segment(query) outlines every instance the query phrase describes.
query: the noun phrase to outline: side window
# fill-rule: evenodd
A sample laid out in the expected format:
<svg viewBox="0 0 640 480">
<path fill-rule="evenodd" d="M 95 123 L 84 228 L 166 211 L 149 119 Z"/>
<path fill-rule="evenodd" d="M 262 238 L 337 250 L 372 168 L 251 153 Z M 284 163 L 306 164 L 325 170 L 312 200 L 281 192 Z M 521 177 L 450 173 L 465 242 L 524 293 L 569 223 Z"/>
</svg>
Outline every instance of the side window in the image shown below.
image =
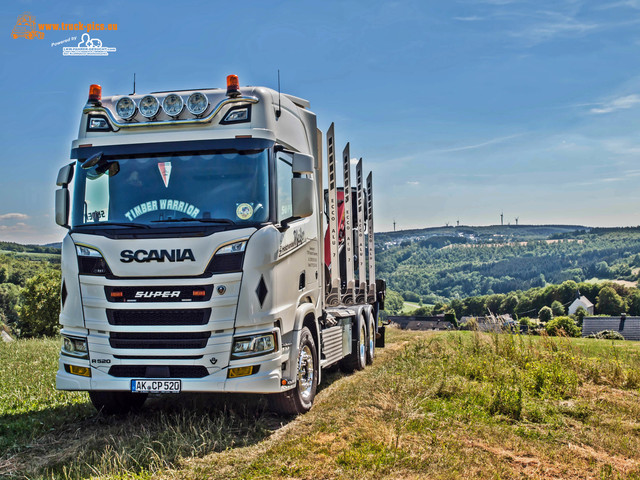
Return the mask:
<svg viewBox="0 0 640 480">
<path fill-rule="evenodd" d="M 291 181 L 293 177 L 292 166 L 292 158 L 288 155 L 281 153 L 277 156 L 276 166 L 277 186 L 277 221 L 279 222 L 292 216 L 292 204 Z"/>
</svg>

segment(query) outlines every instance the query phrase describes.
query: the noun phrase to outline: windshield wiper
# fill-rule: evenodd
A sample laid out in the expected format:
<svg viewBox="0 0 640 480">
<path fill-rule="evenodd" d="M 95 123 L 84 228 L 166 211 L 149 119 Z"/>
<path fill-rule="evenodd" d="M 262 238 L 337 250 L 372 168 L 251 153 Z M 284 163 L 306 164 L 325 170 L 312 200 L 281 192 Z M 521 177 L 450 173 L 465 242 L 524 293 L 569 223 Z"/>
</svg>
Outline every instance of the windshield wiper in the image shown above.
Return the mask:
<svg viewBox="0 0 640 480">
<path fill-rule="evenodd" d="M 191 222 L 195 221 L 205 223 L 219 223 L 235 225 L 235 222 L 229 219 L 223 218 L 198 218 L 182 217 L 184 218 L 177 219 L 155 220 L 151 221 L 153 222 L 187 222 L 191 221 Z"/>
<path fill-rule="evenodd" d="M 117 226 L 137 228 L 144 228 L 148 229 L 151 228 L 148 224 L 136 223 L 114 222 L 99 222 L 95 223 L 91 223 L 78 225 L 73 228 L 87 227 L 108 226 Z"/>
</svg>

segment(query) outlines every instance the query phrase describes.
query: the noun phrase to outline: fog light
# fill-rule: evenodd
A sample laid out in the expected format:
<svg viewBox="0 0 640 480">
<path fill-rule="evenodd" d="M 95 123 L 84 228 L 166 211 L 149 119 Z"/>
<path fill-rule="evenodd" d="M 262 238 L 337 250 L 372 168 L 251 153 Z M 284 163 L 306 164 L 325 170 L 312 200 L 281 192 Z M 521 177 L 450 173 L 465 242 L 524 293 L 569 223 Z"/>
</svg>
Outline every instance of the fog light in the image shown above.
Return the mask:
<svg viewBox="0 0 640 480">
<path fill-rule="evenodd" d="M 228 369 L 228 378 L 236 378 L 245 376 L 249 376 L 258 372 L 258 366 L 246 366 L 244 367 L 236 367 Z"/>
<path fill-rule="evenodd" d="M 68 372 L 75 375 L 87 377 L 91 377 L 91 372 L 89 367 L 84 367 L 72 365 L 65 365 L 65 367 L 68 367 Z"/>
</svg>

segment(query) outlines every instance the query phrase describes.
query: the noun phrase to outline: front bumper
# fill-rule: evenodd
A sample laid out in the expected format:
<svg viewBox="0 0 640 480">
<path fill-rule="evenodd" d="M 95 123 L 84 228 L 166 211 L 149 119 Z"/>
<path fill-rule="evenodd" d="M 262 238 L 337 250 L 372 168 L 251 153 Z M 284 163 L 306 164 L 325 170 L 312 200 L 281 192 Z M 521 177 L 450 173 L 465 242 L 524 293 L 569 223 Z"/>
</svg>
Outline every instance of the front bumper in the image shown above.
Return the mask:
<svg viewBox="0 0 640 480">
<path fill-rule="evenodd" d="M 283 352 L 277 352 L 264 358 L 256 357 L 239 361 L 232 361 L 228 367 L 219 369 L 214 373 L 201 378 L 174 378 L 181 380 L 181 392 L 221 392 L 254 393 L 262 394 L 282 392 L 293 387 L 289 381 L 287 386 L 281 386 L 282 374 L 282 366 L 288 359 L 288 355 Z M 84 377 L 68 373 L 65 369 L 65 365 L 89 366 L 89 361 L 64 356 L 60 356 L 59 367 L 56 377 L 56 387 L 60 390 L 76 390 L 85 391 L 96 390 L 119 391 L 131 391 L 131 377 L 114 377 L 98 368 L 91 367 L 91 377 Z M 228 368 L 250 366 L 260 366 L 257 373 L 247 376 L 235 378 L 227 378 Z M 145 377 L 134 377 L 139 379 Z"/>
</svg>

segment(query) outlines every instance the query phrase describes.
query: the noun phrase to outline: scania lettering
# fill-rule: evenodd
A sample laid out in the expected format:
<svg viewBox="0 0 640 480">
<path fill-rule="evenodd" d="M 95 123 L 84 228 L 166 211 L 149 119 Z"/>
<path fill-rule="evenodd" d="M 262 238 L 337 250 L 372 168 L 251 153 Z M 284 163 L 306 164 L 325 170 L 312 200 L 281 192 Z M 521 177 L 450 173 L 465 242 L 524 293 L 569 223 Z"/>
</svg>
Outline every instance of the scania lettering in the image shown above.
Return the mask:
<svg viewBox="0 0 640 480">
<path fill-rule="evenodd" d="M 195 261 L 193 253 L 190 248 L 182 250 L 178 249 L 174 249 L 169 251 L 165 250 L 149 250 L 151 251 L 141 250 L 134 251 L 130 250 L 123 250 L 120 254 L 121 258 L 120 261 L 126 263 L 134 261 L 141 263 L 153 261 L 162 262 L 166 261 L 171 262 L 181 262 L 186 260 Z"/>
<path fill-rule="evenodd" d="M 87 391 L 96 408 L 108 414 L 140 408 L 149 394 L 179 394 L 185 392 L 237 392 L 267 394 L 274 409 L 290 415 L 311 409 L 324 369 L 338 364 L 346 371 L 362 370 L 374 360 L 376 347 L 384 347 L 384 327 L 377 317 L 384 301 L 385 282 L 375 278 L 372 175 L 364 176 L 360 158 L 353 177 L 349 143 L 343 151 L 341 168 L 337 166 L 334 125 L 323 135 L 308 101 L 263 87 L 239 87 L 237 76 L 229 75 L 226 89 L 181 90 L 143 94 L 103 96 L 101 85 L 90 85 L 88 100 L 82 111 L 78 136 L 71 145 L 71 162 L 60 169 L 57 181 L 55 222 L 69 230 L 62 243 L 61 331 L 63 341 L 57 375 L 57 389 Z M 322 183 L 325 172 L 329 181 L 326 190 Z M 339 187 L 338 173 L 345 182 Z"/>
</svg>

